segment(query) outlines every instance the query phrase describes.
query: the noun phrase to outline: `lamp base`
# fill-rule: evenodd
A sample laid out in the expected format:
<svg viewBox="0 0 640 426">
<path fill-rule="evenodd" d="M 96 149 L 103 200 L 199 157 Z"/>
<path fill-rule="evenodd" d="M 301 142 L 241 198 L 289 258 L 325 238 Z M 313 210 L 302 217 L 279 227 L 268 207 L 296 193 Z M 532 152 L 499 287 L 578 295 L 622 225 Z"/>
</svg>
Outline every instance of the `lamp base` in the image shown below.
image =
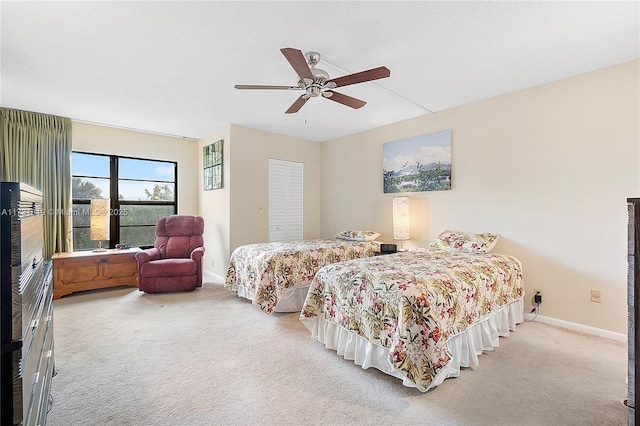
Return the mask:
<svg viewBox="0 0 640 426">
<path fill-rule="evenodd" d="M 403 241 L 408 241 L 406 240 L 395 240 L 398 244 L 397 252 L 402 252 L 407 251 L 403 246 Z"/>
<path fill-rule="evenodd" d="M 94 252 L 104 252 L 107 250 L 103 248 L 102 247 L 102 240 L 98 240 L 99 245 L 98 248 L 91 250 Z"/>
</svg>

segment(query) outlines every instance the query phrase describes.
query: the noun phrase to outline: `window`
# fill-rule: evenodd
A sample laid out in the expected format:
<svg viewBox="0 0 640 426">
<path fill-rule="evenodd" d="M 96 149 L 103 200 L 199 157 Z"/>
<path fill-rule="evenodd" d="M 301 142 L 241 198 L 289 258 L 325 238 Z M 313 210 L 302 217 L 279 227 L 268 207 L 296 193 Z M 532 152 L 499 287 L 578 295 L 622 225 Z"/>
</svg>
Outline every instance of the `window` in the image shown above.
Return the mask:
<svg viewBox="0 0 640 426">
<path fill-rule="evenodd" d="M 124 157 L 120 156 L 72 152 L 73 242 L 74 250 L 88 250 L 98 246 L 98 242 L 90 239 L 91 198 L 110 198 L 110 240 L 101 242 L 103 246 L 115 247 L 115 244 L 122 244 L 126 243 L 143 248 L 153 246 L 155 238 L 155 224 L 159 218 L 177 213 L 177 162 Z"/>
<path fill-rule="evenodd" d="M 218 189 L 222 188 L 222 163 L 223 159 L 222 155 L 223 143 L 223 139 L 207 146 L 203 147 L 203 180 L 204 178 L 203 186 L 204 190 Z"/>
</svg>

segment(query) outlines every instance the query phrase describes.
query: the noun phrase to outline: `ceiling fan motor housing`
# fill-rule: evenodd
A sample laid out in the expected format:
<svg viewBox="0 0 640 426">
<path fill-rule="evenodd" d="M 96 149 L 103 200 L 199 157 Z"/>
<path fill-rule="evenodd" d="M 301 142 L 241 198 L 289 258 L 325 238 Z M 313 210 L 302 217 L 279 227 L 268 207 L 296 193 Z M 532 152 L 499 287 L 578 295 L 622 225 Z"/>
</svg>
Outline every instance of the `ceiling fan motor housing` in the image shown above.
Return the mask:
<svg viewBox="0 0 640 426">
<path fill-rule="evenodd" d="M 315 67 L 319 62 L 322 56 L 317 52 L 311 51 L 305 53 L 305 58 L 309 66 L 309 68 L 314 78 L 312 82 L 310 83 L 301 78 L 297 84 L 306 91 L 307 97 L 315 97 L 320 96 L 325 84 L 330 78 L 329 74 L 324 70 Z"/>
</svg>

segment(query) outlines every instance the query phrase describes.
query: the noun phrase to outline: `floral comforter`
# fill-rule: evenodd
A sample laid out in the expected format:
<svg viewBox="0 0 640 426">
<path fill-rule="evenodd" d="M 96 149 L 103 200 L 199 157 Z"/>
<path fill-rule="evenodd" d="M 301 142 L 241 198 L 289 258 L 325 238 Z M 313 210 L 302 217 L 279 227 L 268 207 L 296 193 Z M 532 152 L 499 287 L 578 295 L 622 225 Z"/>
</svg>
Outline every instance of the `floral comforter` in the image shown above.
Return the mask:
<svg viewBox="0 0 640 426">
<path fill-rule="evenodd" d="M 491 312 L 524 296 L 521 263 L 514 257 L 498 254 L 474 254 L 446 251 L 425 250 L 417 252 L 406 252 L 366 259 L 360 259 L 327 266 L 318 271 L 309 290 L 300 318 L 310 329 L 309 318 L 320 317 L 364 338 L 373 343 L 390 349 L 389 360 L 393 366 L 415 384 L 422 391 L 426 391 L 436 374 L 450 362 L 451 354 L 447 346 L 447 339 L 459 333 Z"/>
<path fill-rule="evenodd" d="M 375 241 L 349 241 L 337 239 L 318 239 L 281 243 L 263 243 L 247 245 L 236 248 L 231 256 L 224 286 L 237 293 L 239 287 L 243 287 L 251 293 L 256 293 L 253 303 L 269 314 L 273 312 L 282 296 L 291 288 L 296 287 L 309 286 L 316 272 L 322 267 L 332 263 L 371 256 L 379 249 L 379 243 Z"/>
</svg>

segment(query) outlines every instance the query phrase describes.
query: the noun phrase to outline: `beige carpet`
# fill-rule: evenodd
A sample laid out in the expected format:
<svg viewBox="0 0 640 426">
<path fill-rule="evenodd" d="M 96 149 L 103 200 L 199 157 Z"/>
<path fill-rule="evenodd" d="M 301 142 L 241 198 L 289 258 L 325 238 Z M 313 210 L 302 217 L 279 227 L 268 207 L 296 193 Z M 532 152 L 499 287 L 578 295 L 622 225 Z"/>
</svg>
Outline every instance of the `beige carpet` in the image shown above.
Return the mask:
<svg viewBox="0 0 640 426">
<path fill-rule="evenodd" d="M 626 408 L 619 402 L 626 394 L 626 344 L 532 322 L 521 323 L 509 337 L 500 339 L 500 347 L 481 356 L 479 367 L 464 369 L 458 378 L 450 379 L 426 394 L 403 386 L 400 381 L 373 369 L 364 370 L 316 342 L 294 314 L 266 315 L 247 301 L 234 296 L 219 284 L 208 283 L 194 292 L 148 295 L 130 287 L 73 294 L 54 302 L 56 376 L 51 387 L 54 403 L 48 417 L 48 425 L 217 425 L 242 424 L 303 425 L 410 424 L 449 425 L 626 425 Z"/>
</svg>

